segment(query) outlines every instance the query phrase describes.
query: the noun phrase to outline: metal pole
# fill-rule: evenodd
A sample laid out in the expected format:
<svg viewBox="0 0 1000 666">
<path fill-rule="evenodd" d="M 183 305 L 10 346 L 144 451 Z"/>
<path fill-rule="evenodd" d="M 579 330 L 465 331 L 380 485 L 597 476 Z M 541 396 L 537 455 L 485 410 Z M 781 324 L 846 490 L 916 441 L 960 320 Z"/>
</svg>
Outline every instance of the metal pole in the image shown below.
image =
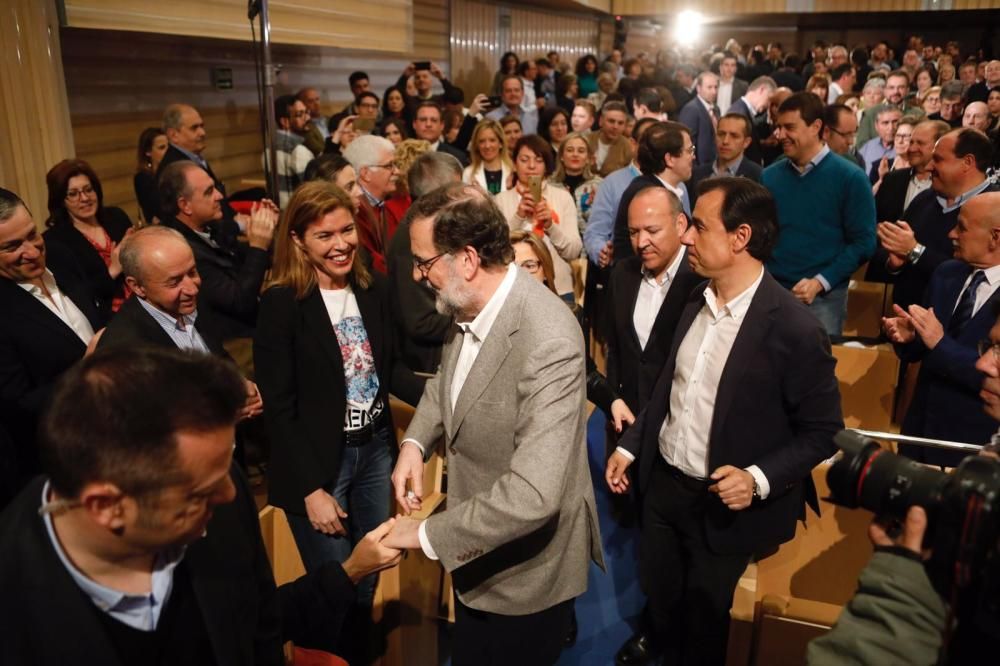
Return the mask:
<svg viewBox="0 0 1000 666">
<path fill-rule="evenodd" d="M 263 70 L 264 106 L 260 111 L 263 118 L 265 148 L 268 157 L 267 162 L 269 166 L 267 170 L 268 179 L 267 188 L 269 197 L 274 201 L 278 201 L 279 184 L 275 138 L 274 96 L 275 74 L 271 59 L 270 42 L 269 0 L 259 0 L 259 16 L 261 35 L 261 61 Z"/>
<path fill-rule="evenodd" d="M 910 436 L 894 433 L 856 429 L 846 429 L 862 436 L 874 439 L 900 442 L 935 448 L 966 452 L 977 453 L 982 450 L 982 446 L 972 444 Z"/>
</svg>

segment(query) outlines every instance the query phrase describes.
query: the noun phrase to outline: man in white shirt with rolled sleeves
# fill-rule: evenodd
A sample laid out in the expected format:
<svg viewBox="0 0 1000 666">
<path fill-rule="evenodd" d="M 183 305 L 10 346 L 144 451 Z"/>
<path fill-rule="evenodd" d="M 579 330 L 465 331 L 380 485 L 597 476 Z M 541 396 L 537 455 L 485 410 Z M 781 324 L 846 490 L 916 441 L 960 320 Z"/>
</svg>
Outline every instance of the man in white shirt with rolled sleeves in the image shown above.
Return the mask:
<svg viewBox="0 0 1000 666">
<path fill-rule="evenodd" d="M 491 198 L 472 186 L 456 183 L 418 199 L 410 232 L 415 278 L 428 284 L 435 292 L 438 309 L 458 321 L 445 344 L 439 373 L 429 380 L 402 444 L 392 479 L 397 501 L 407 515 L 421 508 L 423 462 L 441 441 L 447 453 L 449 481 L 447 510 L 421 520 L 401 516 L 383 545 L 421 550 L 451 573 L 457 599 L 451 663 L 461 666 L 501 663 L 553 664 L 557 660 L 571 624 L 573 599 L 585 591 L 590 561 L 604 565 L 585 442 L 586 402 L 584 348 L 580 327 L 572 313 L 547 287 L 514 266 L 507 222 Z"/>
</svg>

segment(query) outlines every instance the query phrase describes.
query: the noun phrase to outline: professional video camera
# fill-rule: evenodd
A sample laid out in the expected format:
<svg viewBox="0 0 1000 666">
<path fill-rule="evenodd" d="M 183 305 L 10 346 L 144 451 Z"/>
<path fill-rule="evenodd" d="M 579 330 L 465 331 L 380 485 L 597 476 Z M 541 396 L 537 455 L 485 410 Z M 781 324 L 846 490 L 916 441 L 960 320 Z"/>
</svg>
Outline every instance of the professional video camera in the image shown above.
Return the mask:
<svg viewBox="0 0 1000 666">
<path fill-rule="evenodd" d="M 843 454 L 830 468 L 827 478 L 833 503 L 850 508 L 862 507 L 881 517 L 891 517 L 902 521 L 911 506 L 922 506 L 927 512 L 928 524 L 923 547 L 932 551 L 925 566 L 931 582 L 944 600 L 951 604 L 951 611 L 961 624 L 967 622 L 974 624 L 978 634 L 1000 639 L 1000 462 L 984 456 L 969 456 L 949 475 L 883 449 L 873 440 L 845 429 L 834 437 Z"/>
</svg>

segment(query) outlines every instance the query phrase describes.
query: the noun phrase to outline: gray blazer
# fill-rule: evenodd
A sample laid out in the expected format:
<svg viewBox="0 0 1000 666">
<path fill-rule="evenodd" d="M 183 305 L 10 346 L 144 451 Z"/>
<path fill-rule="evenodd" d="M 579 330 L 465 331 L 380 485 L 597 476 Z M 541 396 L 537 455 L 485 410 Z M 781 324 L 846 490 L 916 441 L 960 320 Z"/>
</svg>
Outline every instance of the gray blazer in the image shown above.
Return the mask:
<svg viewBox="0 0 1000 666">
<path fill-rule="evenodd" d="M 445 444 L 449 472 L 447 510 L 430 517 L 426 524 L 427 538 L 446 569 L 452 573 L 456 593 L 465 605 L 482 611 L 519 616 L 537 612 L 584 593 L 591 559 L 603 568 L 604 564 L 586 445 L 585 361 L 581 329 L 569 308 L 550 291 L 521 270 L 482 347 L 452 411 L 449 391 L 462 343 L 462 331 L 454 325 L 445 344 L 439 373 L 429 381 L 405 436 L 424 444 L 428 457 L 439 440 Z"/>
</svg>

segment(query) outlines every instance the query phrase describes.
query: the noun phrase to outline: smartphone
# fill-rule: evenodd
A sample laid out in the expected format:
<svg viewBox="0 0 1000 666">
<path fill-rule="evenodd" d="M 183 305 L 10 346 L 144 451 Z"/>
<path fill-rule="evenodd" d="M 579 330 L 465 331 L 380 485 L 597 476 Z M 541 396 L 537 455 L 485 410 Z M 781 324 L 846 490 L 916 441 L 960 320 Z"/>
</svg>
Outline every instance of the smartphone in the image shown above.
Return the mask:
<svg viewBox="0 0 1000 666">
<path fill-rule="evenodd" d="M 497 108 L 502 105 L 502 100 L 500 96 L 490 96 L 488 99 L 488 103 L 490 108 Z"/>
<path fill-rule="evenodd" d="M 530 192 L 533 199 L 536 204 L 542 200 L 542 176 L 535 176 L 529 176 L 529 182 Z"/>
<path fill-rule="evenodd" d="M 430 61 L 417 61 L 413 63 L 416 70 L 431 70 L 431 65 Z"/>
<path fill-rule="evenodd" d="M 358 117 L 353 122 L 353 127 L 356 132 L 363 133 L 370 133 L 373 129 L 375 125 L 375 119 L 367 117 Z"/>
</svg>

